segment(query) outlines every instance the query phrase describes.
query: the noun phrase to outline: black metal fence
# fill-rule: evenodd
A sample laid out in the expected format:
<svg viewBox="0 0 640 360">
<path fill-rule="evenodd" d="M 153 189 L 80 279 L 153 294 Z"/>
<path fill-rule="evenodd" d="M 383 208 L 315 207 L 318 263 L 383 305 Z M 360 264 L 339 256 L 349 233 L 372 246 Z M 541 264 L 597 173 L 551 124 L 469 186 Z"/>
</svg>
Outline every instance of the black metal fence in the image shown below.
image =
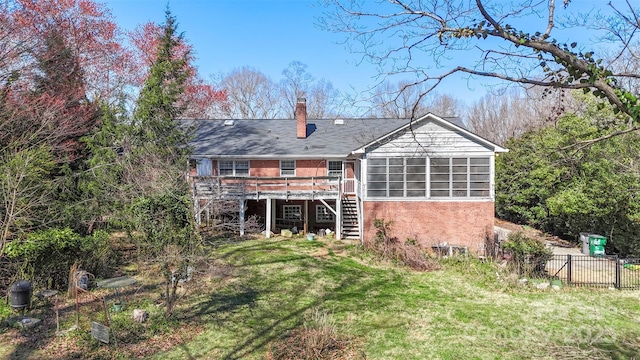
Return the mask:
<svg viewBox="0 0 640 360">
<path fill-rule="evenodd" d="M 548 275 L 554 279 L 560 279 L 568 285 L 577 286 L 609 287 L 613 287 L 617 289 L 640 289 L 640 258 L 628 259 L 622 259 L 615 256 L 593 257 L 585 255 L 554 255 L 547 261 L 545 269 Z"/>
</svg>

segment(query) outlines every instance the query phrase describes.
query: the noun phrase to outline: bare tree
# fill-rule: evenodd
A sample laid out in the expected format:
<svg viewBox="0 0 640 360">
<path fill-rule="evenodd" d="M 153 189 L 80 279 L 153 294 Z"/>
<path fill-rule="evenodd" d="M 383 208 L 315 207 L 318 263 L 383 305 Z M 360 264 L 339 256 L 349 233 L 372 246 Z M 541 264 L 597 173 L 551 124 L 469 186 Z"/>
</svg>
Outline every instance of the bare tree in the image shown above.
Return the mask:
<svg viewBox="0 0 640 360">
<path fill-rule="evenodd" d="M 218 82 L 218 88 L 222 89 L 226 92 L 228 105 L 224 107 L 220 108 L 218 113 L 213 117 L 222 118 L 251 119 L 270 119 L 282 117 L 282 104 L 279 87 L 273 81 L 261 72 L 245 65 L 244 67 L 236 69 L 225 75 Z"/>
<path fill-rule="evenodd" d="M 336 117 L 341 113 L 340 108 L 342 103 L 340 100 L 340 95 L 331 82 L 324 79 L 320 79 L 310 86 L 307 92 L 307 113 L 309 118 L 316 119 L 320 119 Z"/>
<path fill-rule="evenodd" d="M 426 103 L 426 107 L 428 111 L 438 116 L 445 117 L 455 117 L 461 115 L 464 110 L 464 104 L 459 100 L 449 95 L 445 94 L 431 93 Z"/>
<path fill-rule="evenodd" d="M 297 61 L 292 61 L 282 73 L 284 77 L 280 83 L 283 99 L 286 105 L 286 112 L 295 118 L 295 109 L 298 98 L 306 98 L 309 86 L 314 80 L 313 76 L 306 71 L 307 65 Z"/>
<path fill-rule="evenodd" d="M 621 54 L 615 53 L 610 53 L 606 56 L 608 64 L 609 62 L 614 73 L 631 74 L 640 74 L 640 41 L 636 41 L 628 46 L 629 51 Z M 635 94 L 640 94 L 640 77 L 627 76 L 618 78 L 619 85 L 624 88 Z"/>
<path fill-rule="evenodd" d="M 410 119 L 419 117 L 429 112 L 438 116 L 449 117 L 456 116 L 461 113 L 463 106 L 462 102 L 449 95 L 442 95 L 436 92 L 425 92 L 423 84 L 415 84 L 409 81 L 403 80 L 396 83 L 386 81 L 377 86 L 371 99 L 373 116 L 387 118 L 399 118 Z"/>
<path fill-rule="evenodd" d="M 284 77 L 280 82 L 282 96 L 282 100 L 285 104 L 285 116 L 291 116 L 295 117 L 295 108 L 297 99 L 302 97 L 307 99 L 307 114 L 309 118 L 320 119 L 333 117 L 339 115 L 340 100 L 340 95 L 331 82 L 325 79 L 316 80 L 311 74 L 307 72 L 307 65 L 297 61 L 292 61 L 282 73 Z"/>
<path fill-rule="evenodd" d="M 481 136 L 489 140 L 499 144 L 503 144 L 510 138 L 518 136 L 532 127 L 532 124 L 538 120 L 533 118 L 533 115 L 527 108 L 523 109 L 523 103 L 519 89 L 514 89 L 501 95 L 493 93 L 489 93 L 475 103 L 470 109 L 466 118 L 467 124 L 472 131 Z"/>
<path fill-rule="evenodd" d="M 314 119 L 333 117 L 340 113 L 341 102 L 339 93 L 333 86 L 331 82 L 324 79 L 316 80 L 306 71 L 306 65 L 295 60 L 282 73 L 284 77 L 281 81 L 276 83 L 258 70 L 247 66 L 234 70 L 217 81 L 217 88 L 224 89 L 227 99 L 223 106 L 217 108 L 213 118 L 263 119 L 290 118 L 295 116 L 294 111 L 297 98 L 303 97 L 307 99 L 307 116 Z"/>
<path fill-rule="evenodd" d="M 419 84 L 411 87 L 412 83 L 405 81 L 400 81 L 396 83 L 385 81 L 377 86 L 374 91 L 371 101 L 373 109 L 372 112 L 374 116 L 385 118 L 410 118 L 421 115 L 427 112 L 425 104 L 425 97 L 422 93 L 422 88 Z"/>
<path fill-rule="evenodd" d="M 558 9 L 556 0 L 511 2 L 483 0 L 418 0 L 414 1 L 394 0 L 375 2 L 343 0 L 326 0 L 327 14 L 322 20 L 326 29 L 346 34 L 351 49 L 380 67 L 382 76 L 412 75 L 418 79 L 412 84 L 425 86 L 421 94 L 430 92 L 446 78 L 460 73 L 497 79 L 507 82 L 534 85 L 550 88 L 578 89 L 606 99 L 619 111 L 633 119 L 632 131 L 640 120 L 640 106 L 637 93 L 624 86 L 624 79 L 640 79 L 640 74 L 626 71 L 618 71 L 608 62 L 598 59 L 594 52 L 574 42 L 563 43 L 552 38 L 563 26 L 573 26 L 573 31 L 607 31 L 610 46 L 615 46 L 615 59 L 627 54 L 637 55 L 631 41 L 640 28 L 640 10 L 637 3 L 626 0 L 612 1 L 601 11 L 578 13 L 575 9 L 578 5 L 566 0 L 562 2 L 563 9 Z M 444 68 L 455 55 L 465 57 L 456 65 Z M 566 20 L 565 14 L 574 14 L 581 22 Z M 528 30 L 537 27 L 538 31 Z"/>
</svg>

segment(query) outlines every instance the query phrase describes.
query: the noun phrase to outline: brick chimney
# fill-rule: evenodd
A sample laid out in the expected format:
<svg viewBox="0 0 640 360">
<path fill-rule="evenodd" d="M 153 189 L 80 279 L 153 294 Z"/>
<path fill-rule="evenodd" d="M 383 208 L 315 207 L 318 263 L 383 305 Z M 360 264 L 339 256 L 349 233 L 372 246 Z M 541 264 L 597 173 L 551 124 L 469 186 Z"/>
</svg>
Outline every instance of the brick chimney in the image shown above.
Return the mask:
<svg viewBox="0 0 640 360">
<path fill-rule="evenodd" d="M 306 98 L 297 98 L 295 113 L 296 120 L 297 126 L 297 139 L 303 139 L 307 137 L 307 122 L 306 115 L 307 117 L 306 110 Z"/>
</svg>

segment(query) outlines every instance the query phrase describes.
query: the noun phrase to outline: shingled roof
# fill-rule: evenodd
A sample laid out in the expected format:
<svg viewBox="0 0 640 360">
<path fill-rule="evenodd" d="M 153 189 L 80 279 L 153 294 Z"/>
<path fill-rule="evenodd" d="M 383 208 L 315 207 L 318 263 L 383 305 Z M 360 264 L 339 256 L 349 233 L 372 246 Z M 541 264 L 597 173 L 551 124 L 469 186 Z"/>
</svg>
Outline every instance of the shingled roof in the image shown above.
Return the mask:
<svg viewBox="0 0 640 360">
<path fill-rule="evenodd" d="M 238 158 L 332 158 L 344 158 L 357 149 L 408 124 L 410 119 L 343 119 L 339 121 L 332 119 L 307 119 L 307 137 L 303 139 L 296 138 L 296 119 L 206 120 L 191 120 L 187 122 L 194 127 L 194 137 L 191 143 L 193 147 L 193 157 Z M 444 118 L 456 126 L 463 127 L 459 118 Z"/>
</svg>

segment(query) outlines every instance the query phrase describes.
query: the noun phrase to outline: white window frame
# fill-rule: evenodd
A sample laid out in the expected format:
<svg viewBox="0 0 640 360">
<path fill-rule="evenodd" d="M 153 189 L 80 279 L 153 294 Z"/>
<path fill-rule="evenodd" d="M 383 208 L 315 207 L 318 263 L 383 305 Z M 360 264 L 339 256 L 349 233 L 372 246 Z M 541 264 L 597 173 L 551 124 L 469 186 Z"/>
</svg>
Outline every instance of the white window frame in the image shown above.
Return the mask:
<svg viewBox="0 0 640 360">
<path fill-rule="evenodd" d="M 335 222 L 335 215 L 324 205 L 316 205 L 316 222 L 319 223 L 331 223 Z"/>
<path fill-rule="evenodd" d="M 453 156 L 449 157 L 426 157 L 424 163 L 417 161 L 410 161 L 411 157 L 376 157 L 367 159 L 367 198 L 405 198 L 460 199 L 489 198 L 493 196 L 491 189 L 492 185 L 492 165 L 490 156 Z"/>
<path fill-rule="evenodd" d="M 491 159 L 484 157 L 469 157 L 469 178 L 468 182 L 469 196 L 472 197 L 479 197 L 479 198 L 492 196 L 491 186 L 492 184 L 492 178 Z M 479 171 L 481 167 L 486 169 L 483 171 Z"/>
<path fill-rule="evenodd" d="M 283 205 L 283 219 L 286 220 L 301 221 L 302 219 L 302 206 L 300 205 Z M 292 215 L 296 215 L 297 216 L 292 216 Z"/>
<path fill-rule="evenodd" d="M 328 160 L 327 163 L 327 176 L 337 176 L 344 177 L 344 161 L 340 160 Z M 340 170 L 332 169 L 331 168 L 332 162 L 334 166 L 336 162 L 337 163 L 340 163 Z"/>
<path fill-rule="evenodd" d="M 280 176 L 283 177 L 292 176 L 296 176 L 296 171 L 297 165 L 296 160 L 280 160 Z M 285 164 L 288 163 L 292 162 L 293 166 L 283 166 L 283 164 L 289 165 L 291 164 Z"/>
<path fill-rule="evenodd" d="M 444 157 L 440 158 L 429 158 L 429 191 L 428 193 L 430 198 L 451 198 L 452 196 L 451 190 L 452 186 L 452 168 L 451 164 L 452 162 L 450 157 Z M 446 169 L 446 172 L 440 171 L 435 171 L 437 167 L 441 169 Z M 440 164 L 434 164 L 434 162 L 438 162 Z M 438 186 L 433 186 L 437 184 Z"/>
<path fill-rule="evenodd" d="M 218 173 L 221 176 L 239 176 L 237 177 L 249 176 L 250 172 L 250 160 L 218 160 Z M 226 171 L 231 170 L 231 173 L 222 174 L 224 169 Z M 222 167 L 222 163 L 229 166 Z"/>
</svg>

